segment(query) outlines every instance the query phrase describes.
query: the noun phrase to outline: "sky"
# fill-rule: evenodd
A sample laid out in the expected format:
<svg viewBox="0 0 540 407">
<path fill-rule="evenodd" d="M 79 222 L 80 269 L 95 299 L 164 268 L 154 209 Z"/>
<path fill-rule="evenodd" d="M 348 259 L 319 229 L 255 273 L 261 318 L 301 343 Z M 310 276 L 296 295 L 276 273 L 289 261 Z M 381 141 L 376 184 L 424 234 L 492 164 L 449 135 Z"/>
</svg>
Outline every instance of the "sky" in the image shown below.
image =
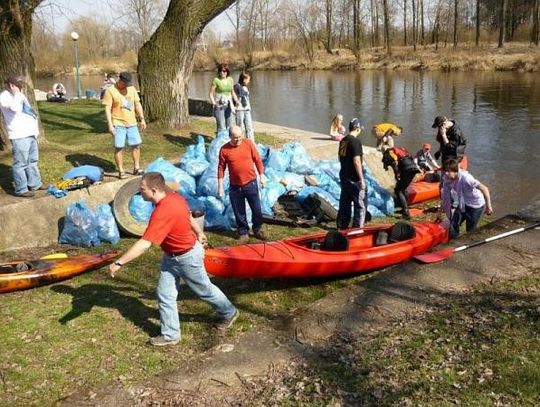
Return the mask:
<svg viewBox="0 0 540 407">
<path fill-rule="evenodd" d="M 70 27 L 70 22 L 81 16 L 88 16 L 92 15 L 106 18 L 109 14 L 110 9 L 119 3 L 111 0 L 44 0 L 36 12 L 49 24 L 49 28 L 55 33 L 62 33 Z M 232 32 L 232 27 L 226 16 L 222 14 L 212 21 L 208 26 L 214 31 L 222 31 L 222 35 L 225 28 L 227 32 Z"/>
</svg>

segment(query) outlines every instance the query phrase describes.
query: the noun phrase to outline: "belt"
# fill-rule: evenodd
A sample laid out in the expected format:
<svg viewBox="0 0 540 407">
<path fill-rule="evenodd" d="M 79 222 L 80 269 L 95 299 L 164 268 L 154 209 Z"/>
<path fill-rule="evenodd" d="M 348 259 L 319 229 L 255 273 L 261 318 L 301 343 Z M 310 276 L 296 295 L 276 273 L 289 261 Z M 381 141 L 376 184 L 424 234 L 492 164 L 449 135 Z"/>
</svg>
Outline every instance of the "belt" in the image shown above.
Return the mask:
<svg viewBox="0 0 540 407">
<path fill-rule="evenodd" d="M 172 253 L 166 252 L 167 255 L 173 257 L 181 256 L 182 255 L 187 253 L 193 249 L 193 247 L 192 247 L 188 249 L 183 251 Z"/>
</svg>

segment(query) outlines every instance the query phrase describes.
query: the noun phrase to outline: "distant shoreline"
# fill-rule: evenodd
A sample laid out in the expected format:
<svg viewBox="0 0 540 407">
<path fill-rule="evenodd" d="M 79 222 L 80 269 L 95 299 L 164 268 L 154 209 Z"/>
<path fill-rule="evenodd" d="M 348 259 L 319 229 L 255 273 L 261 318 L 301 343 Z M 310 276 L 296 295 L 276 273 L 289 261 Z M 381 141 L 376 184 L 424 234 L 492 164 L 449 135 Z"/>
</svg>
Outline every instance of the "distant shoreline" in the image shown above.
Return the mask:
<svg viewBox="0 0 540 407">
<path fill-rule="evenodd" d="M 440 45 L 438 51 L 432 46 L 426 47 L 418 46 L 415 52 L 411 46 L 405 47 L 401 46 L 392 48 L 392 55 L 388 55 L 382 48 L 364 49 L 358 59 L 347 49 L 335 49 L 331 55 L 321 50 L 317 50 L 311 62 L 302 55 L 279 51 L 254 52 L 247 67 L 245 62 L 246 56 L 232 49 L 219 49 L 205 54 L 199 53 L 195 59 L 193 72 L 215 71 L 216 62 L 228 62 L 234 70 L 246 69 L 253 71 L 278 70 L 282 71 L 301 70 L 328 70 L 332 71 L 357 70 L 400 70 L 453 72 L 484 71 L 540 72 L 540 48 L 523 44 L 511 43 L 500 49 L 493 45 L 485 45 L 477 48 L 472 45 L 463 45 L 455 51 L 451 45 Z M 106 66 L 98 64 L 81 64 L 80 75 L 95 75 L 107 72 L 136 71 L 136 64 L 123 64 L 118 62 L 112 66 L 109 60 Z M 36 75 L 40 77 L 52 77 L 60 75 L 70 75 L 74 72 L 64 72 L 52 68 L 42 69 L 36 68 Z"/>
</svg>

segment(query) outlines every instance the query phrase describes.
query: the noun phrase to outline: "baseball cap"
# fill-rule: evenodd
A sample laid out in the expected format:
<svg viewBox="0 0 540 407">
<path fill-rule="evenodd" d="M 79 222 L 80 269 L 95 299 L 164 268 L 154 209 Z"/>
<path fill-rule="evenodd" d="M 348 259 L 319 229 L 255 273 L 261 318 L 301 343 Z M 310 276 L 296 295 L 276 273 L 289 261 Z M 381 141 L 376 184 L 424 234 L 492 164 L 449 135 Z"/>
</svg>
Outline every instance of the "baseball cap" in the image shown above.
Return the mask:
<svg viewBox="0 0 540 407">
<path fill-rule="evenodd" d="M 119 75 L 119 79 L 127 85 L 131 85 L 132 80 L 132 76 L 130 72 L 121 72 Z"/>
<path fill-rule="evenodd" d="M 22 88 L 25 84 L 25 82 L 24 77 L 19 75 L 20 76 L 13 76 L 9 77 L 6 81 L 6 84 L 13 84 L 20 88 Z"/>
<path fill-rule="evenodd" d="M 447 119 L 445 116 L 436 116 L 432 125 L 432 128 L 437 128 L 441 126 Z"/>
<path fill-rule="evenodd" d="M 423 146 L 423 148 L 428 150 L 431 149 L 431 144 L 428 143 L 424 143 Z"/>
<path fill-rule="evenodd" d="M 364 128 L 363 124 L 361 120 L 357 118 L 354 118 L 350 121 L 349 126 L 349 131 L 352 131 L 358 129 L 362 129 Z"/>
</svg>

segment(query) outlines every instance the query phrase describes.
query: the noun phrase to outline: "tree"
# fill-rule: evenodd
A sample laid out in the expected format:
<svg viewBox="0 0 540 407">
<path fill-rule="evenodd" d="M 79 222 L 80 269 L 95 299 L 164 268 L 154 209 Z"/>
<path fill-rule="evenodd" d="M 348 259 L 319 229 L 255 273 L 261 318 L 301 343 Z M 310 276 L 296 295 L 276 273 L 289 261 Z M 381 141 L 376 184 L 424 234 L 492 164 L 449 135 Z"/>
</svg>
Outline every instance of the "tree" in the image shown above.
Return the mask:
<svg viewBox="0 0 540 407">
<path fill-rule="evenodd" d="M 506 20 L 506 12 L 507 0 L 501 0 L 500 12 L 499 29 L 499 33 L 498 48 L 502 48 L 504 45 L 505 40 Z"/>
<path fill-rule="evenodd" d="M 0 79 L 3 83 L 4 79 L 15 74 L 24 76 L 27 84 L 27 96 L 31 104 L 35 107 L 35 101 L 33 85 L 34 63 L 31 51 L 32 23 L 32 16 L 35 9 L 43 0 L 29 0 L 25 1 L 11 0 L 5 0 L 0 3 Z M 0 148 L 8 145 L 3 117 L 0 117 Z"/>
<path fill-rule="evenodd" d="M 477 48 L 479 46 L 480 32 L 480 0 L 476 0 L 475 27 L 475 44 Z"/>
<path fill-rule="evenodd" d="M 333 20 L 333 0 L 325 0 L 325 39 L 324 43 L 327 53 L 332 54 L 332 50 Z"/>
<path fill-rule="evenodd" d="M 194 57 L 198 39 L 204 28 L 211 20 L 233 4 L 235 0 L 207 0 L 203 1 L 181 0 L 171 0 L 164 19 L 150 38 L 139 51 L 139 61 L 138 68 L 139 80 L 145 114 L 148 120 L 158 122 L 163 125 L 174 128 L 186 125 L 189 121 L 188 106 L 188 84 L 192 73 Z"/>
<path fill-rule="evenodd" d="M 458 0 L 454 0 L 454 20 L 453 39 L 453 48 L 456 49 L 458 44 Z"/>
<path fill-rule="evenodd" d="M 403 0 L 403 22 L 404 42 L 404 46 L 405 46 L 409 45 L 407 43 L 407 0 Z"/>
<path fill-rule="evenodd" d="M 384 24 L 384 42 L 387 53 L 390 55 L 392 54 L 391 44 L 390 31 L 390 19 L 388 5 L 388 0 L 383 0 L 383 4 Z"/>
<path fill-rule="evenodd" d="M 531 40 L 537 47 L 539 44 L 539 34 L 540 12 L 540 0 L 535 0 L 534 3 L 532 14 L 532 19 L 533 21 L 531 35 Z"/>
</svg>

